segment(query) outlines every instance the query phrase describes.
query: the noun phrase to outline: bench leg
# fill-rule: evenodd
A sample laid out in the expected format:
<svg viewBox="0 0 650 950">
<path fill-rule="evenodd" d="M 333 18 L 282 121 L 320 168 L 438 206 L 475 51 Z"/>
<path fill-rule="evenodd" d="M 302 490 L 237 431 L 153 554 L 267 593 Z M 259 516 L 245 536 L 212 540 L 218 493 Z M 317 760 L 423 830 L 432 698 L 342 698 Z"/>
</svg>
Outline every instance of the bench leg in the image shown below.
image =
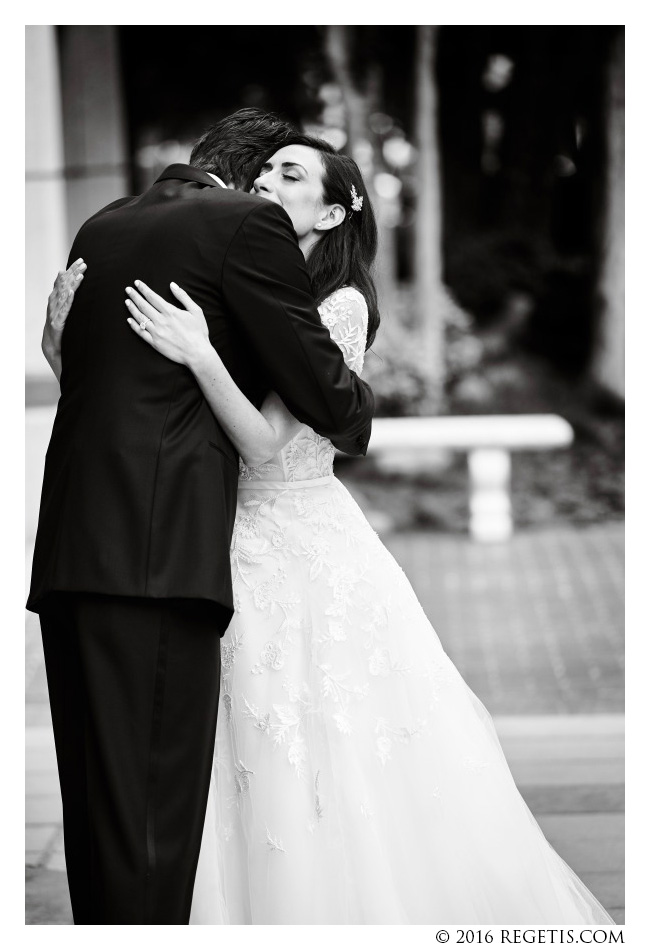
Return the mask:
<svg viewBox="0 0 650 950">
<path fill-rule="evenodd" d="M 470 534 L 475 540 L 483 542 L 493 542 L 506 540 L 511 537 L 513 529 L 510 498 L 510 454 L 507 450 L 496 448 L 478 448 L 468 452 L 468 462 L 470 482 Z"/>
</svg>

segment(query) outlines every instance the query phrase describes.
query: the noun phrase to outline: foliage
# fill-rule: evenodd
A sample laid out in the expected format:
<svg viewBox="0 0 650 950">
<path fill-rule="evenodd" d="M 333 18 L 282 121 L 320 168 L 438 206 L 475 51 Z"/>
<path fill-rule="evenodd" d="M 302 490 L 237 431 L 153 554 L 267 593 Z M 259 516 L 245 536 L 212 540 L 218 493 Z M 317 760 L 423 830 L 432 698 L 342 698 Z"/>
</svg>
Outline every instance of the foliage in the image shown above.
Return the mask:
<svg viewBox="0 0 650 950">
<path fill-rule="evenodd" d="M 376 415 L 381 416 L 404 416 L 421 414 L 426 400 L 428 381 L 427 367 L 422 364 L 417 332 L 412 328 L 401 325 L 394 319 L 387 319 L 382 322 L 376 343 L 366 356 L 364 377 L 372 386 L 376 402 Z"/>
<path fill-rule="evenodd" d="M 542 274 L 549 264 L 549 251 L 538 241 L 531 238 L 528 234 L 515 231 L 489 233 L 476 232 L 466 238 L 459 240 L 451 247 L 446 260 L 445 276 L 459 305 L 472 314 L 480 326 L 485 326 L 497 319 L 510 293 L 517 291 L 536 297 L 540 294 L 543 281 Z"/>
<path fill-rule="evenodd" d="M 593 344 L 593 265 L 585 255 L 559 255 L 547 242 L 516 229 L 495 232 L 477 233 L 457 243 L 449 253 L 446 264 L 446 278 L 458 304 L 471 313 L 479 330 L 487 331 L 500 325 L 528 352 L 546 356 L 553 364 L 568 371 L 579 372 L 587 367 Z M 518 305 L 526 311 L 515 327 L 513 317 Z"/>
<path fill-rule="evenodd" d="M 395 311 L 383 317 L 375 344 L 366 356 L 364 376 L 372 386 L 376 400 L 376 415 L 381 416 L 398 416 L 421 415 L 429 413 L 430 371 L 423 361 L 419 330 L 414 319 L 414 293 L 411 287 L 402 287 L 396 298 Z M 443 319 L 445 331 L 445 386 L 448 391 L 468 373 L 480 366 L 484 348 L 474 332 L 472 320 L 451 298 L 446 297 Z"/>
</svg>

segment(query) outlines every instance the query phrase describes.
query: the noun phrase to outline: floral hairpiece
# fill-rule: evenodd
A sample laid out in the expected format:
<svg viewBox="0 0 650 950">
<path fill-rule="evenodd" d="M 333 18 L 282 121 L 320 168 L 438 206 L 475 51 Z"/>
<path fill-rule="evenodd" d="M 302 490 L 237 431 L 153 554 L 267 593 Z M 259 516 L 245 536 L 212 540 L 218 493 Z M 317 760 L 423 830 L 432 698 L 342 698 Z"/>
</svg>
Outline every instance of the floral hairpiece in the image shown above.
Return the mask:
<svg viewBox="0 0 650 950">
<path fill-rule="evenodd" d="M 351 205 L 352 211 L 361 211 L 363 203 L 363 195 L 359 196 L 357 193 L 354 184 L 351 187 L 351 194 L 352 200 Z"/>
</svg>

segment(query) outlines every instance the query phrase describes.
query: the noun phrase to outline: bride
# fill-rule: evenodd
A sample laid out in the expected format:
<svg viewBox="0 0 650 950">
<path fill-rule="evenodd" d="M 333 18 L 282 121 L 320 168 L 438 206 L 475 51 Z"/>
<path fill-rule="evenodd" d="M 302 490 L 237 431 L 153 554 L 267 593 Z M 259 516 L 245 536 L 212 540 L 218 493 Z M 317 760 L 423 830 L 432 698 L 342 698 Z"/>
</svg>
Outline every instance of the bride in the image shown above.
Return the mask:
<svg viewBox="0 0 650 950">
<path fill-rule="evenodd" d="M 258 411 L 235 386 L 209 342 L 203 313 L 180 287 L 170 285 L 182 308 L 170 305 L 141 282 L 128 290 L 129 325 L 146 343 L 193 372 L 209 404 L 241 456 L 238 505 L 231 550 L 235 614 L 222 642 L 220 705 L 212 781 L 194 893 L 191 924 L 600 924 L 614 921 L 548 843 L 515 786 L 488 713 L 450 661 L 405 576 L 332 470 L 334 450 L 330 442 L 294 419 L 273 393 Z M 288 145 L 259 168 L 254 192 L 283 206 L 293 223 L 309 271 L 323 321 L 357 374 L 380 323 L 370 270 L 378 241 L 373 212 L 359 169 L 349 157 L 322 151 L 316 138 L 311 145 Z M 60 321 L 85 267 L 79 261 L 60 280 Z"/>
</svg>

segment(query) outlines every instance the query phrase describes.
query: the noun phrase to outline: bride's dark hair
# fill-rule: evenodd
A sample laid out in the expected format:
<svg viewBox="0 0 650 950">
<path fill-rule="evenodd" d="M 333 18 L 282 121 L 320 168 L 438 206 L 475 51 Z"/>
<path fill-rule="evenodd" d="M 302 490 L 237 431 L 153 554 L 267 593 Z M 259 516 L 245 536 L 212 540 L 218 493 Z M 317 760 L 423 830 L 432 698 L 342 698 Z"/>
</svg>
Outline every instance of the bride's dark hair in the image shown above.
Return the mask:
<svg viewBox="0 0 650 950">
<path fill-rule="evenodd" d="M 372 274 L 372 267 L 377 253 L 378 235 L 375 215 L 362 175 L 356 162 L 348 156 L 336 152 L 331 145 L 322 139 L 298 133 L 289 138 L 285 145 L 298 144 L 307 146 L 318 152 L 323 166 L 323 200 L 326 205 L 339 204 L 346 210 L 346 216 L 339 225 L 325 231 L 309 252 L 306 263 L 318 306 L 333 292 L 344 286 L 353 286 L 364 296 L 369 315 L 366 350 L 372 345 L 380 322 L 376 289 Z M 263 163 L 261 161 L 249 182 L 250 188 Z"/>
</svg>

